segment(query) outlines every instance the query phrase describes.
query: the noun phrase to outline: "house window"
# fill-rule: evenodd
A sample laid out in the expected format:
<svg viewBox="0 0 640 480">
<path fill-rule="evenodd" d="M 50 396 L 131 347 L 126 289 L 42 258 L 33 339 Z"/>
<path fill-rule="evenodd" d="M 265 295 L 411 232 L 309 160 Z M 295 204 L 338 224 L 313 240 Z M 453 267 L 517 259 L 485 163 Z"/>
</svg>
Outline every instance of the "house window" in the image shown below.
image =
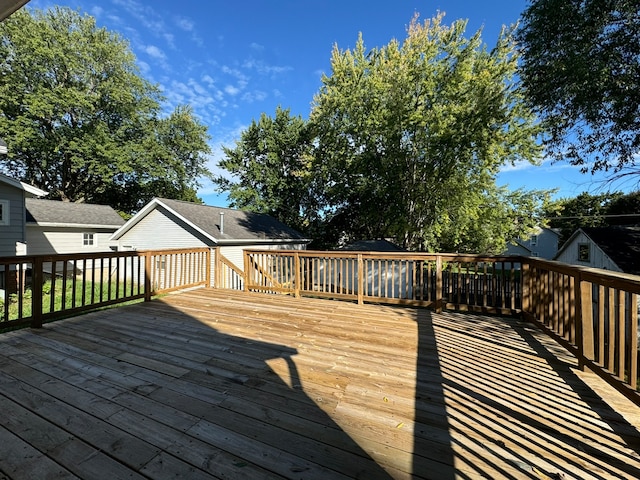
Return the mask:
<svg viewBox="0 0 640 480">
<path fill-rule="evenodd" d="M 83 246 L 93 246 L 95 245 L 94 234 L 92 233 L 83 233 Z"/>
<path fill-rule="evenodd" d="M 532 235 L 530 238 L 530 245 L 535 246 L 538 244 L 538 235 Z"/>
<path fill-rule="evenodd" d="M 590 262 L 590 247 L 588 243 L 581 243 L 579 244 L 578 245 L 578 261 L 583 262 Z"/>
<path fill-rule="evenodd" d="M 0 225 L 9 225 L 9 218 L 10 214 L 9 209 L 9 201 L 7 200 L 0 200 Z"/>
</svg>

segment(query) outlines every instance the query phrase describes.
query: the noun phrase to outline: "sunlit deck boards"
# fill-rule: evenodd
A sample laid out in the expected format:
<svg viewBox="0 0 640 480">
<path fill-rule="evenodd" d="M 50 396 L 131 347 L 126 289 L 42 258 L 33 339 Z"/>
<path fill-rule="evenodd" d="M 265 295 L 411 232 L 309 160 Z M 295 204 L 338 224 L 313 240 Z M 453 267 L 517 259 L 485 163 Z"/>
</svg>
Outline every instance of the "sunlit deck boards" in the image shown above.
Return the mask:
<svg viewBox="0 0 640 480">
<path fill-rule="evenodd" d="M 597 396 L 587 383 L 593 376 L 575 371 L 575 361 L 535 328 L 513 320 L 455 313 L 435 314 L 426 310 L 359 305 L 340 302 L 197 289 L 148 303 L 112 309 L 54 323 L 39 331 L 23 330 L 0 336 L 0 477 L 33 479 L 58 478 L 110 479 L 125 478 L 331 479 L 480 478 L 640 478 L 640 435 L 634 425 L 640 424 L 636 407 L 629 407 L 626 419 Z"/>
</svg>

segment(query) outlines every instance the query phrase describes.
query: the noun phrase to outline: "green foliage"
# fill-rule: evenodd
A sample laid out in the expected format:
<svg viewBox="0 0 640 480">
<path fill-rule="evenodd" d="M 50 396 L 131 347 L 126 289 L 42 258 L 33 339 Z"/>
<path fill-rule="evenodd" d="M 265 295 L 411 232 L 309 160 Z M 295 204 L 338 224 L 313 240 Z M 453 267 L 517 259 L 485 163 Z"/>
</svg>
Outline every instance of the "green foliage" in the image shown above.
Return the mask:
<svg viewBox="0 0 640 480">
<path fill-rule="evenodd" d="M 401 44 L 394 40 L 384 47 L 367 51 L 361 36 L 353 50 L 342 51 L 335 47 L 331 58 L 332 74 L 324 77 L 310 119 L 317 135 L 314 170 L 326 187 L 328 224 L 335 237 L 350 240 L 359 237 L 392 237 L 410 249 L 488 252 L 500 250 L 507 240 L 525 234 L 537 220 L 534 211 L 539 211 L 544 192 L 509 192 L 496 186 L 495 177 L 501 165 L 523 160 L 535 163 L 541 154 L 536 138 L 540 132 L 533 115 L 525 105 L 514 78 L 517 66 L 517 58 L 510 30 L 504 30 L 497 44 L 490 52 L 482 45 L 479 31 L 470 38 L 464 36 L 466 21 L 456 21 L 449 27 L 442 25 L 442 15 L 420 24 L 415 17 L 408 30 L 408 38 Z"/>
<path fill-rule="evenodd" d="M 209 152 L 207 130 L 194 117 L 190 109 L 180 106 L 166 118 L 161 118 L 161 96 L 158 89 L 140 76 L 128 44 L 116 35 L 96 26 L 94 18 L 66 8 L 56 7 L 47 11 L 20 10 L 0 25 L 0 132 L 10 146 L 8 158 L 2 160 L 1 168 L 7 173 L 50 192 L 50 198 L 108 204 L 119 210 L 130 213 L 152 196 L 165 196 L 182 199 L 194 199 L 198 177 L 208 175 L 205 155 Z"/>
<path fill-rule="evenodd" d="M 313 194 L 313 179 L 310 169 L 312 163 L 310 153 L 312 139 L 309 128 L 301 117 L 292 117 L 289 111 L 278 107 L 273 118 L 263 114 L 257 122 L 254 120 L 233 149 L 224 148 L 225 157 L 218 165 L 231 173 L 231 178 L 221 176 L 215 179 L 221 190 L 229 191 L 230 206 L 251 211 L 270 214 L 291 227 L 308 231 L 315 220 L 317 209 Z"/>
<path fill-rule="evenodd" d="M 546 142 L 550 155 L 560 160 L 567 159 L 573 164 L 582 165 L 584 171 L 613 170 L 617 172 L 628 166 L 634 168 L 634 158 L 640 148 L 640 15 L 637 0 L 533 0 L 523 14 L 523 24 L 517 35 L 522 51 L 522 64 L 520 73 L 530 101 L 542 115 L 550 135 Z"/>
</svg>

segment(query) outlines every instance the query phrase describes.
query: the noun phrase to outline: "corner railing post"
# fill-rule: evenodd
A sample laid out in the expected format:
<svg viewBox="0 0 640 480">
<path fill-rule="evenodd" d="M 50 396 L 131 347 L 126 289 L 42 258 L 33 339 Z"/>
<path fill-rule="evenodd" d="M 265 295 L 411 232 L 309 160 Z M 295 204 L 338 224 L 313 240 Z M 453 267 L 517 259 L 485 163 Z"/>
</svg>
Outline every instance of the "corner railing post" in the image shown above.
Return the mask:
<svg viewBox="0 0 640 480">
<path fill-rule="evenodd" d="M 249 291 L 249 280 L 251 276 L 250 271 L 250 252 L 249 252 L 245 250 L 244 253 L 244 266 L 243 285 L 243 289 L 245 292 Z"/>
<path fill-rule="evenodd" d="M 436 280 L 435 303 L 435 309 L 436 313 L 442 313 L 443 307 L 443 272 L 442 257 L 439 255 L 437 255 L 436 260 Z"/>
<path fill-rule="evenodd" d="M 43 259 L 37 256 L 33 258 L 32 269 L 32 315 L 31 328 L 41 328 L 43 324 L 43 283 L 44 279 L 43 270 Z"/>
<path fill-rule="evenodd" d="M 147 250 L 144 254 L 145 268 L 144 291 L 144 301 L 150 301 L 152 296 L 152 252 Z"/>
</svg>

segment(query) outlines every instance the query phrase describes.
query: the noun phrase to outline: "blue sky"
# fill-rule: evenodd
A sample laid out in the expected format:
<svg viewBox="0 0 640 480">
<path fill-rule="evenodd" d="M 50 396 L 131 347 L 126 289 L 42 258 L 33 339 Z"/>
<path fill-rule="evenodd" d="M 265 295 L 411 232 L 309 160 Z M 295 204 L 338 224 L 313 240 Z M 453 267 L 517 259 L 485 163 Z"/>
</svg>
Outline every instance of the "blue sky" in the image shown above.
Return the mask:
<svg viewBox="0 0 640 480">
<path fill-rule="evenodd" d="M 483 41 L 490 47 L 494 45 L 502 26 L 515 23 L 528 3 L 524 0 L 495 0 L 488 2 L 473 0 L 256 0 L 225 1 L 209 0 L 30 0 L 28 8 L 46 9 L 54 5 L 67 6 L 95 16 L 98 24 L 118 33 L 130 43 L 144 77 L 160 86 L 166 98 L 169 111 L 179 104 L 190 104 L 202 123 L 208 126 L 213 153 L 208 166 L 216 173 L 222 145 L 233 147 L 243 130 L 263 112 L 272 116 L 278 105 L 290 109 L 293 114 L 308 118 L 313 97 L 320 87 L 321 73 L 330 73 L 330 55 L 334 43 L 342 49 L 352 48 L 361 31 L 367 48 L 385 46 L 393 38 L 400 40 L 406 38 L 406 27 L 417 12 L 422 20 L 433 17 L 438 11 L 445 12 L 445 23 L 468 18 L 467 35 L 483 28 Z M 602 177 L 580 174 L 577 168 L 564 164 L 545 163 L 541 166 L 522 165 L 505 167 L 498 177 L 498 183 L 514 189 L 560 189 L 555 197 L 572 197 L 584 191 L 595 193 L 603 191 Z M 226 206 L 226 197 L 215 193 L 212 185 L 205 183 L 198 193 L 208 205 Z M 616 189 L 626 190 L 627 185 L 616 185 Z"/>
</svg>

